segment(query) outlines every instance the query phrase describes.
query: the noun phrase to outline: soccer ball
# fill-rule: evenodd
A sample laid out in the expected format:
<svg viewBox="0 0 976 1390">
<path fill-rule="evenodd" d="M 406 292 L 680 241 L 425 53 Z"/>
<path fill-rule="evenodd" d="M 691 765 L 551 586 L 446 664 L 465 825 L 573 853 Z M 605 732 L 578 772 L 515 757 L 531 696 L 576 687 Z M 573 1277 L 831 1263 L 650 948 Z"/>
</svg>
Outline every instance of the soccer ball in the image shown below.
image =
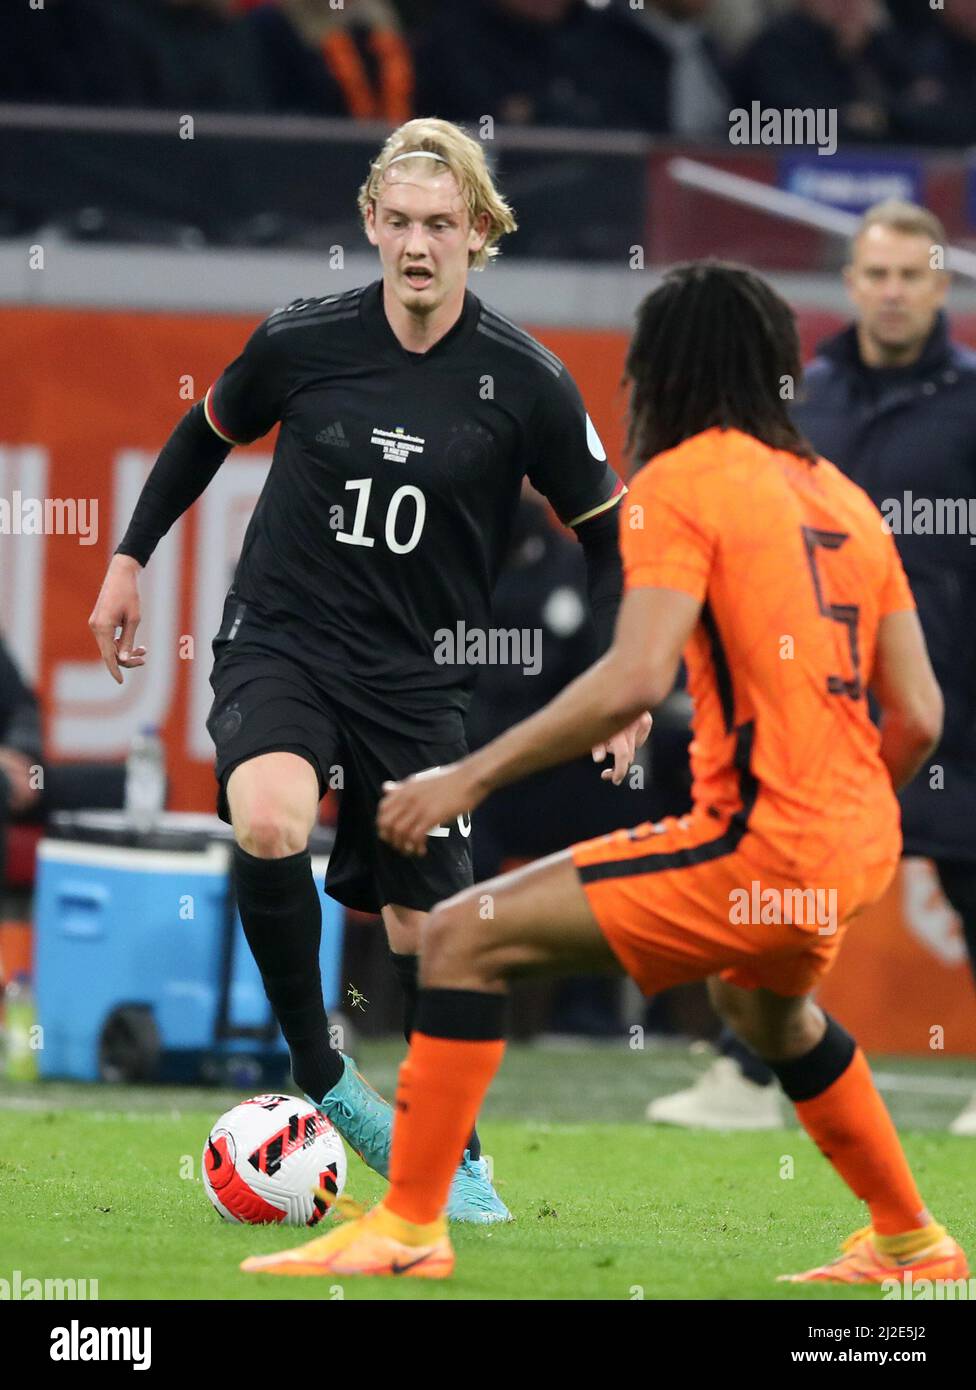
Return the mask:
<svg viewBox="0 0 976 1390">
<path fill-rule="evenodd" d="M 203 1154 L 203 1185 L 212 1204 L 224 1219 L 243 1224 L 277 1223 L 313 1227 L 326 1215 L 344 1188 L 347 1168 L 346 1154 L 340 1135 L 326 1116 L 304 1099 L 268 1093 L 243 1102 L 219 1117 L 208 1137 Z M 329 1196 L 316 1195 L 316 1188 L 324 1190 Z"/>
</svg>

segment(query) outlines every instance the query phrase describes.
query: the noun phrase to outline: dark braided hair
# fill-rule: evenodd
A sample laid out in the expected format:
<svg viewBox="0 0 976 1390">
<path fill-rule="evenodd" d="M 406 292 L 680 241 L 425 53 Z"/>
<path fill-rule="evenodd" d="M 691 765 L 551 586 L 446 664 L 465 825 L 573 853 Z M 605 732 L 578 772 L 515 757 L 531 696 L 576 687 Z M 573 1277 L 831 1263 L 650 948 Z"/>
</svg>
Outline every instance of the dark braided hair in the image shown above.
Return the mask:
<svg viewBox="0 0 976 1390">
<path fill-rule="evenodd" d="M 784 378 L 789 378 L 795 393 L 802 376 L 799 341 L 792 309 L 761 277 L 746 268 L 715 259 L 679 264 L 668 271 L 659 287 L 647 296 L 638 309 L 636 328 L 627 353 L 624 378 L 631 386 L 627 448 L 636 466 L 708 428 L 738 429 L 771 447 L 816 462 L 817 454 L 798 431 L 789 414 L 789 389 L 784 400 Z"/>
</svg>

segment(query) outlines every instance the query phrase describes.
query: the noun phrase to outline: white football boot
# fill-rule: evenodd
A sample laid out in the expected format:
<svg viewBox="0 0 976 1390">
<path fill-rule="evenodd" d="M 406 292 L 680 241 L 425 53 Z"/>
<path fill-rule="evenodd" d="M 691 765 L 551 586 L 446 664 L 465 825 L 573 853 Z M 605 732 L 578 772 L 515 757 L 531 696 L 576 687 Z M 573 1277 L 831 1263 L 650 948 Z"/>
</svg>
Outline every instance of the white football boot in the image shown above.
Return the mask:
<svg viewBox="0 0 976 1390">
<path fill-rule="evenodd" d="M 764 1086 L 747 1079 L 733 1058 L 719 1056 L 690 1088 L 651 1101 L 644 1115 L 649 1122 L 715 1130 L 771 1130 L 784 1128 L 779 1087 L 775 1083 Z"/>
<path fill-rule="evenodd" d="M 970 1137 L 976 1137 L 976 1093 L 963 1110 L 949 1125 L 949 1133 L 957 1136 Z"/>
</svg>

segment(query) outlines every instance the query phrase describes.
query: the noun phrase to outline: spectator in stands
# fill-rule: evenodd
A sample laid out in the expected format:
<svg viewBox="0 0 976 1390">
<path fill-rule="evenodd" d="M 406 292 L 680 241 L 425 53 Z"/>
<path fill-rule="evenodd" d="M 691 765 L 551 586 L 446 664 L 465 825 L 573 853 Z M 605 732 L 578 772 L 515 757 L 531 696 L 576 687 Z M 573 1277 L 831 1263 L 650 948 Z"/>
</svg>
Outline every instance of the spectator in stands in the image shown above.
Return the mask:
<svg viewBox="0 0 976 1390">
<path fill-rule="evenodd" d="M 244 21 L 231 15 L 232 0 L 129 0 L 123 5 L 111 0 L 47 0 L 42 10 L 18 4 L 12 16 L 5 15 L 0 55 L 0 93 L 4 99 L 168 109 L 192 114 L 201 111 L 261 111 L 268 107 L 269 96 L 262 75 L 261 55 Z"/>
<path fill-rule="evenodd" d="M 466 7 L 445 6 L 417 48 L 419 107 L 452 119 L 474 121 L 487 114 L 504 124 L 630 129 L 704 137 L 727 129 L 728 103 L 712 46 L 701 23 L 713 0 L 647 0 L 641 11 L 630 8 L 629 0 L 611 0 L 607 8 L 595 10 L 581 0 L 474 0 Z"/>
<path fill-rule="evenodd" d="M 945 233 L 938 219 L 923 207 L 892 201 L 867 210 L 853 241 L 845 279 L 856 313 L 854 323 L 822 344 L 806 375 L 804 397 L 796 412 L 800 429 L 815 447 L 867 491 L 890 524 L 911 586 L 945 704 L 943 738 L 928 764 L 901 794 L 904 852 L 932 858 L 947 899 L 959 913 L 972 967 L 976 974 L 976 647 L 967 637 L 976 607 L 976 557 L 970 523 L 976 464 L 976 353 L 952 340 L 943 307 L 949 278 L 932 264 L 932 247 L 945 247 Z M 772 1128 L 781 1123 L 772 1072 L 729 1033 L 723 1034 L 718 1062 L 691 1089 L 650 1103 L 647 1117 L 672 1123 L 727 1128 Z M 953 1133 L 976 1136 L 976 1096 L 951 1126 Z M 940 506 L 949 524 L 924 520 L 926 504 L 938 518 Z"/>
<path fill-rule="evenodd" d="M 707 31 L 715 38 L 723 55 L 730 58 L 739 55 L 766 24 L 792 6 L 794 0 L 714 0 L 713 6 L 706 16 Z M 918 0 L 910 0 L 914 5 Z"/>
<path fill-rule="evenodd" d="M 2 101 L 137 107 L 151 104 L 153 48 L 127 14 L 116 13 L 109 0 L 48 0 L 42 9 L 31 9 L 26 3 L 6 6 L 0 43 L 0 97 Z"/>
<path fill-rule="evenodd" d="M 153 70 L 145 104 L 192 114 L 201 111 L 253 113 L 270 109 L 270 93 L 260 47 L 245 20 L 233 14 L 233 0 L 129 0 L 125 6 L 111 6 L 119 21 L 138 31 L 140 42 L 149 46 L 153 55 Z"/>
<path fill-rule="evenodd" d="M 770 109 L 806 107 L 837 110 L 839 138 L 855 141 L 874 141 L 891 137 L 893 95 L 907 83 L 912 71 L 907 45 L 891 24 L 881 0 L 797 0 L 795 10 L 772 21 L 746 50 L 734 67 L 731 80 L 737 106 L 748 107 L 753 100 Z"/>
<path fill-rule="evenodd" d="M 951 145 L 968 145 L 976 143 L 976 0 L 950 0 L 949 4 L 935 13 L 935 22 L 919 35 L 914 48 L 914 78 L 896 99 L 893 110 L 893 137 L 915 143 Z"/>
<path fill-rule="evenodd" d="M 573 40 L 579 35 L 585 48 L 586 36 L 596 33 L 603 18 L 580 0 L 468 0 L 464 5 L 444 4 L 420 37 L 416 51 L 418 110 L 451 120 L 475 122 L 487 115 L 502 125 L 600 125 L 599 105 L 578 80 Z"/>
<path fill-rule="evenodd" d="M 4 866 L 6 862 L 6 825 L 11 817 L 23 815 L 33 809 L 40 800 L 40 792 L 36 771 L 40 764 L 42 748 L 40 713 L 37 698 L 24 680 L 8 649 L 0 636 L 0 890 L 3 886 Z"/>
<path fill-rule="evenodd" d="M 402 34 L 397 13 L 390 0 L 361 0 L 337 10 L 326 0 L 277 0 L 257 5 L 247 13 L 245 24 L 260 44 L 272 110 L 382 120 L 396 125 L 414 116 L 414 73 L 411 52 Z"/>
<path fill-rule="evenodd" d="M 713 12 L 713 0 L 646 0 L 641 9 L 632 9 L 628 0 L 610 0 L 602 25 L 577 49 L 576 60 L 581 82 L 590 82 L 600 107 L 600 123 L 609 127 L 698 139 L 727 135 L 730 101 L 716 48 L 704 25 Z"/>
</svg>

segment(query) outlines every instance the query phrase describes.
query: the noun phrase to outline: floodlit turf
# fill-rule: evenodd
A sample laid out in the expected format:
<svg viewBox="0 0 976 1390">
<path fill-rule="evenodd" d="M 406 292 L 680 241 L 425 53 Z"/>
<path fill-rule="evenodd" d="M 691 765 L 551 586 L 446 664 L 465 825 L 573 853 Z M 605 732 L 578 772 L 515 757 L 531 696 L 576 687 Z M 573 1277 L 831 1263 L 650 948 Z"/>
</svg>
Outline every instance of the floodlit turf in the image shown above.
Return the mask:
<svg viewBox="0 0 976 1390">
<path fill-rule="evenodd" d="M 640 1069 L 614 1049 L 559 1051 L 512 1048 L 483 1125 L 486 1146 L 495 1159 L 499 1189 L 519 1219 L 509 1227 L 453 1228 L 458 1255 L 457 1275 L 446 1283 L 385 1280 L 284 1279 L 241 1274 L 236 1265 L 247 1254 L 271 1251 L 304 1238 L 302 1230 L 232 1227 L 213 1214 L 200 1184 L 200 1152 L 211 1121 L 239 1096 L 215 1092 L 110 1088 L 5 1086 L 0 1098 L 0 1277 L 98 1279 L 99 1298 L 495 1298 L 880 1298 L 877 1290 L 787 1289 L 772 1282 L 776 1273 L 822 1262 L 842 1237 L 862 1223 L 862 1211 L 800 1130 L 754 1135 L 709 1135 L 620 1122 L 651 1094 L 670 1089 L 703 1064 L 671 1050 L 644 1057 Z M 906 1146 L 927 1199 L 961 1241 L 976 1253 L 976 1222 L 970 1198 L 976 1140 L 953 1139 L 938 1129 L 961 1105 L 976 1073 L 971 1063 L 946 1061 L 882 1067 L 895 1117 L 921 1126 L 906 1132 Z M 389 1087 L 396 1049 L 362 1048 L 359 1060 L 382 1085 Z M 368 1203 L 384 1185 L 352 1157 L 347 1191 Z"/>
</svg>

